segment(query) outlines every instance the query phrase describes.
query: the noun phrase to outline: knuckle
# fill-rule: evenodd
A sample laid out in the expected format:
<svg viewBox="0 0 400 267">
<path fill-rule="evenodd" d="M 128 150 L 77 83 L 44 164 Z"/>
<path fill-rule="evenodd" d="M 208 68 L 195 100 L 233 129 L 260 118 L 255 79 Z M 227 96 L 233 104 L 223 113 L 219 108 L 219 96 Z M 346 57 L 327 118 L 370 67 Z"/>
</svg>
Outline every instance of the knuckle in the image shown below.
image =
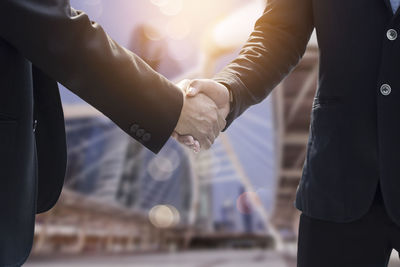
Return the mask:
<svg viewBox="0 0 400 267">
<path fill-rule="evenodd" d="M 214 142 L 215 138 L 216 138 L 214 134 L 210 134 L 208 135 L 208 139 L 212 144 Z"/>
<path fill-rule="evenodd" d="M 207 148 L 208 144 L 207 140 L 206 139 L 201 141 L 200 142 L 202 148 Z"/>
<path fill-rule="evenodd" d="M 210 129 L 206 128 L 201 131 L 201 135 L 204 136 L 204 140 L 205 138 L 205 137 L 209 135 L 209 130 Z"/>
<path fill-rule="evenodd" d="M 206 147 L 207 149 L 211 148 L 211 147 L 213 143 L 213 141 L 209 141 L 209 143 L 208 141 Z"/>
</svg>

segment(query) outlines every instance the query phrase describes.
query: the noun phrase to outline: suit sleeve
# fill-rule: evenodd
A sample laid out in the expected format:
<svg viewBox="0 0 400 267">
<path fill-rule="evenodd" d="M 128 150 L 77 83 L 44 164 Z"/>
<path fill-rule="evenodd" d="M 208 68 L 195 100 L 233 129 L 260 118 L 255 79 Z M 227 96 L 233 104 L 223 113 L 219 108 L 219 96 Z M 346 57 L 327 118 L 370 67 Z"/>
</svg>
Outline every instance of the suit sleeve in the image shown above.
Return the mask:
<svg viewBox="0 0 400 267">
<path fill-rule="evenodd" d="M 175 127 L 179 118 L 183 102 L 183 95 L 180 89 L 152 69 L 142 60 L 137 56 L 119 45 L 106 34 L 101 26 L 91 21 L 85 13 L 72 9 L 68 0 L 0 0 L 0 9 L 3 13 L 0 17 L 0 37 L 7 41 L 36 66 L 52 78 L 56 80 L 106 115 L 122 129 L 143 144 L 153 152 L 157 153 L 169 138 Z"/>
<path fill-rule="evenodd" d="M 311 0 L 271 0 L 267 5 L 262 16 L 258 19 L 252 32 L 247 42 L 241 50 L 239 56 L 214 77 L 215 80 L 227 86 L 232 91 L 234 103 L 231 106 L 231 111 L 227 118 L 227 124 L 228 126 L 250 106 L 258 103 L 267 97 L 276 85 L 284 79 L 298 62 L 304 54 L 307 45 L 314 27 L 313 22 L 312 5 Z"/>
</svg>

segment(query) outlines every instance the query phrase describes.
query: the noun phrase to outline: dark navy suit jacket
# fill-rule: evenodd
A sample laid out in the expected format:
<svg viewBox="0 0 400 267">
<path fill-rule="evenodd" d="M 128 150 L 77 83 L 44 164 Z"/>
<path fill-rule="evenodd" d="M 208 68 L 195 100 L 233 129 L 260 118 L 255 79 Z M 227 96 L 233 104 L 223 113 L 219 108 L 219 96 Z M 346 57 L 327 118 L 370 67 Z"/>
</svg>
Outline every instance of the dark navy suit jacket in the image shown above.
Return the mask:
<svg viewBox="0 0 400 267">
<path fill-rule="evenodd" d="M 0 0 L 0 21 L 0 266 L 20 266 L 28 257 L 32 244 L 35 213 L 49 210 L 58 199 L 63 184 L 66 162 L 65 134 L 62 108 L 56 81 L 61 83 L 105 114 L 126 132 L 154 152 L 158 152 L 170 136 L 178 121 L 183 101 L 183 97 L 179 88 L 154 71 L 137 56 L 121 47 L 108 36 L 98 24 L 90 21 L 86 14 L 71 8 L 68 0 Z"/>
<path fill-rule="evenodd" d="M 400 35 L 400 18 L 399 9 L 394 15 L 389 0 L 271 0 L 256 24 L 253 33 L 237 58 L 215 77 L 216 80 L 228 86 L 234 95 L 233 107 L 228 122 L 230 123 L 250 106 L 263 100 L 271 91 L 292 69 L 303 55 L 312 31 L 316 30 L 320 51 L 319 81 L 311 113 L 310 132 L 302 177 L 296 195 L 295 206 L 306 214 L 312 217 L 337 222 L 349 222 L 361 217 L 366 213 L 372 203 L 377 185 L 380 179 L 385 206 L 391 218 L 400 226 Z"/>
</svg>

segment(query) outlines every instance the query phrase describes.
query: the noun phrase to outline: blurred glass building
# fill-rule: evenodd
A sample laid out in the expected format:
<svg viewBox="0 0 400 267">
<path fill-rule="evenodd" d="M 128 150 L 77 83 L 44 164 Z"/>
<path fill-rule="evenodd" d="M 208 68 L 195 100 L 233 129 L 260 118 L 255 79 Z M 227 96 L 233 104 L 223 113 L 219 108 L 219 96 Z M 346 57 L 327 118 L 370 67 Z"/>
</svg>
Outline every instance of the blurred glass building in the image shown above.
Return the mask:
<svg viewBox="0 0 400 267">
<path fill-rule="evenodd" d="M 196 155 L 171 139 L 157 156 L 153 154 L 120 130 L 109 120 L 63 87 L 61 91 L 65 112 L 68 149 L 68 166 L 63 195 L 54 210 L 39 217 L 36 232 L 35 253 L 55 250 L 81 251 L 105 247 L 133 250 L 131 241 L 141 249 L 157 249 L 190 247 L 193 241 L 199 247 L 204 240 L 214 240 L 215 244 L 228 245 L 231 236 L 245 239 L 248 234 L 264 238 L 272 234 L 273 227 L 269 223 L 269 216 L 273 212 L 277 186 L 276 177 L 277 170 L 275 132 L 273 128 L 273 107 L 270 99 L 250 109 L 229 128 L 216 142 L 212 149 Z M 139 55 L 155 69 L 170 79 L 178 81 L 182 78 L 195 78 L 210 77 L 234 57 L 252 29 L 254 22 L 263 11 L 264 1 L 223 0 L 219 1 L 170 0 L 166 1 L 91 0 L 79 1 L 70 1 L 75 8 L 84 10 L 93 19 L 100 23 L 113 38 Z M 81 229 L 82 225 L 97 233 L 92 235 Z M 133 219 L 127 221 L 120 217 L 121 213 Z M 140 239 L 139 232 L 150 234 Z M 97 226 L 90 225 L 93 220 L 97 221 Z M 232 27 L 237 21 L 241 21 L 240 25 Z M 120 233 L 115 235 L 115 227 Z"/>
</svg>

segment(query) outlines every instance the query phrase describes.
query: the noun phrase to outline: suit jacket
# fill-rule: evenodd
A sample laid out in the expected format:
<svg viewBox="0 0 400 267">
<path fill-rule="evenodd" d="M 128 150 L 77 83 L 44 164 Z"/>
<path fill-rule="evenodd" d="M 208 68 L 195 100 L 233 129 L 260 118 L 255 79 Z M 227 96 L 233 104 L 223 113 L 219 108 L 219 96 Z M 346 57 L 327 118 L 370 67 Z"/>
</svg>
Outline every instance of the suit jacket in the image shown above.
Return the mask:
<svg viewBox="0 0 400 267">
<path fill-rule="evenodd" d="M 254 30 L 239 56 L 215 77 L 216 80 L 228 86 L 234 95 L 233 107 L 228 122 L 230 123 L 250 106 L 263 100 L 271 91 L 292 69 L 303 55 L 313 29 L 316 29 L 320 52 L 319 82 L 311 112 L 311 121 L 306 158 L 304 163 L 302 176 L 294 203 L 295 207 L 312 217 L 337 222 L 350 222 L 365 215 L 371 204 L 379 180 L 385 205 L 391 218 L 400 226 L 400 107 L 400 38 L 396 35 L 400 30 L 400 21 L 399 10 L 393 15 L 389 0 L 273 0 L 268 3 L 264 13 L 256 24 Z"/>
<path fill-rule="evenodd" d="M 158 152 L 170 136 L 176 125 L 181 111 L 183 96 L 179 88 L 154 71 L 137 56 L 120 46 L 110 38 L 98 24 L 91 22 L 85 13 L 72 9 L 68 0 L 0 0 L 0 9 L 3 13 L 0 17 L 0 208 L 0 266 L 20 266 L 28 257 L 32 243 L 35 213 L 47 211 L 55 204 L 61 191 L 65 172 L 66 158 L 65 133 L 62 108 L 56 81 L 61 83 L 105 114 L 127 133 L 154 152 Z"/>
</svg>

